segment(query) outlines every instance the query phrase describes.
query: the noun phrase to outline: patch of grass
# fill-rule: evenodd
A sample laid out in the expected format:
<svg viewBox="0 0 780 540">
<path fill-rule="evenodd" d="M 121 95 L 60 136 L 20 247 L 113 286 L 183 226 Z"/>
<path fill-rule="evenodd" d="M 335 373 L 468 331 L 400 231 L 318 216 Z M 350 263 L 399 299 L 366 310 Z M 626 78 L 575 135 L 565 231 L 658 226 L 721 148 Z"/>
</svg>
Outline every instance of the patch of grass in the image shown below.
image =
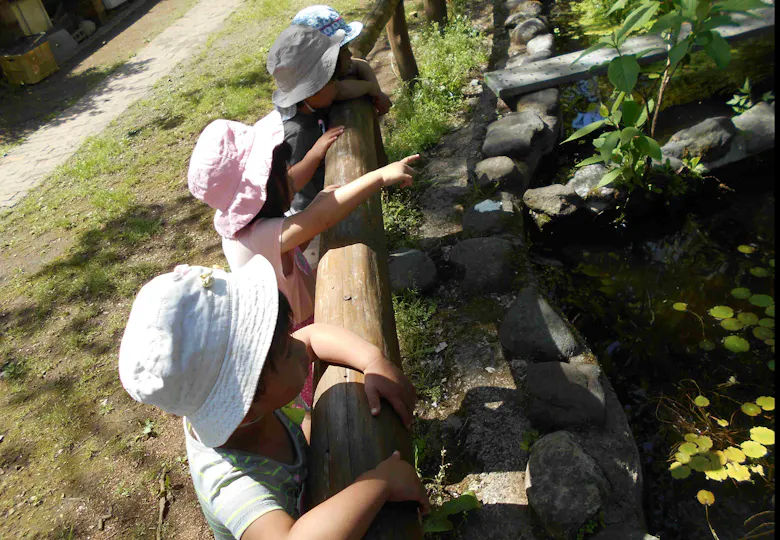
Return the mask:
<svg viewBox="0 0 780 540">
<path fill-rule="evenodd" d="M 417 242 L 418 232 L 423 220 L 422 208 L 419 199 L 431 183 L 423 178 L 419 178 L 411 188 L 382 190 L 382 201 L 383 223 L 389 250 L 394 250 L 400 247 L 414 247 Z"/>
</svg>

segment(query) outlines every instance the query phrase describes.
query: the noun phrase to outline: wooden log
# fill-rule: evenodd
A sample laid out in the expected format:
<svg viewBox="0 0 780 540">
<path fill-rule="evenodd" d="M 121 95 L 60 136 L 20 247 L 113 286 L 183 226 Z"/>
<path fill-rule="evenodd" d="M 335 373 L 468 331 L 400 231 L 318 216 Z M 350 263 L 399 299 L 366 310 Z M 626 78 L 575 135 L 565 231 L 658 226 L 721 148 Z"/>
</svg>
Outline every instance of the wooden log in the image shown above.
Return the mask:
<svg viewBox="0 0 780 540">
<path fill-rule="evenodd" d="M 321 234 L 316 288 L 315 321 L 338 325 L 350 329 L 382 349 L 387 358 L 400 366 L 400 355 L 393 312 L 382 217 L 380 195 L 376 194 L 356 209 L 342 222 Z M 397 449 L 405 460 L 414 463 L 410 436 L 390 404 L 384 400 L 379 417 L 372 417 L 365 396 L 362 373 L 338 366 L 329 366 L 315 374 L 316 387 L 309 457 L 310 470 L 307 482 L 308 505 L 316 505 L 345 488 L 364 472 L 375 467 Z M 375 169 L 377 165 L 374 110 L 368 98 L 333 104 L 329 120 L 330 125 L 344 125 L 347 129 L 330 148 L 326 156 L 325 185 L 342 185 Z M 422 534 L 415 503 L 386 503 L 364 538 L 377 539 L 422 539 Z"/>
<path fill-rule="evenodd" d="M 424 11 L 426 20 L 431 23 L 436 22 L 441 30 L 447 23 L 447 13 L 446 0 L 424 0 Z"/>
<path fill-rule="evenodd" d="M 400 0 L 377 0 L 371 10 L 362 22 L 364 26 L 361 32 L 349 45 L 351 51 L 355 57 L 364 58 L 373 48 L 377 40 L 383 29 L 391 18 Z"/>
<path fill-rule="evenodd" d="M 412 82 L 419 74 L 418 68 L 413 53 L 410 42 L 406 20 L 403 0 L 397 3 L 396 9 L 386 27 L 388 39 L 402 80 L 406 82 Z"/>
</svg>

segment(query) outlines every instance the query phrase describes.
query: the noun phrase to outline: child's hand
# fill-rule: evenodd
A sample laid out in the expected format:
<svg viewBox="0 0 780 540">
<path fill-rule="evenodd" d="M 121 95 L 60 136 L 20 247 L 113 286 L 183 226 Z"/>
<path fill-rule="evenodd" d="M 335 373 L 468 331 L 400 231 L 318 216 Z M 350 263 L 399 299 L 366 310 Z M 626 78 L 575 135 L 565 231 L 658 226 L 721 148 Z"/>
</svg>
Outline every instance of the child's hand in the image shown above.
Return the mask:
<svg viewBox="0 0 780 540">
<path fill-rule="evenodd" d="M 381 406 L 380 397 L 387 399 L 399 415 L 403 423 L 407 428 L 411 427 L 416 399 L 415 389 L 408 379 L 398 367 L 383 356 L 371 362 L 363 371 L 365 390 L 371 412 L 375 416 L 379 414 Z"/>
<path fill-rule="evenodd" d="M 413 182 L 413 178 L 417 172 L 409 165 L 419 159 L 419 154 L 416 154 L 402 159 L 402 160 L 392 163 L 378 170 L 382 179 L 382 186 L 386 187 L 401 183 L 402 187 L 407 187 L 411 186 Z"/>
<path fill-rule="evenodd" d="M 379 116 L 382 116 L 388 113 L 392 105 L 392 101 L 385 93 L 380 91 L 379 93 L 372 98 L 373 104 Z"/>
<path fill-rule="evenodd" d="M 344 126 L 336 126 L 327 130 L 317 141 L 313 146 L 311 150 L 320 160 L 324 159 L 327 151 L 333 143 L 345 130 Z"/>
<path fill-rule="evenodd" d="M 425 490 L 413 466 L 407 462 L 401 459 L 399 451 L 395 451 L 390 457 L 380 463 L 373 471 L 369 471 L 368 475 L 373 473 L 387 483 L 388 489 L 387 501 L 392 502 L 415 501 L 421 506 L 422 514 L 427 514 L 430 510 L 430 504 Z"/>
</svg>

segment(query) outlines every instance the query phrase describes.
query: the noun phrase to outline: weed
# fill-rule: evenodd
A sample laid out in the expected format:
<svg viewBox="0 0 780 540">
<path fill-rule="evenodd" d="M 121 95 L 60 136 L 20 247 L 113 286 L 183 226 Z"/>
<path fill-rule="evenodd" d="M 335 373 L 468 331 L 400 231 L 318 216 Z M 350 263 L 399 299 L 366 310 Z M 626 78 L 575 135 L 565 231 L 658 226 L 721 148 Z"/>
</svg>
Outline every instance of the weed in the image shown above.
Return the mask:
<svg viewBox="0 0 780 540">
<path fill-rule="evenodd" d="M 579 540 L 583 540 L 591 535 L 598 530 L 604 528 L 604 514 L 602 509 L 598 514 L 593 516 L 578 529 L 576 539 Z"/>
<path fill-rule="evenodd" d="M 539 431 L 534 429 L 529 429 L 523 433 L 522 440 L 520 444 L 520 448 L 529 453 L 532 447 L 540 437 L 541 435 Z"/>
</svg>

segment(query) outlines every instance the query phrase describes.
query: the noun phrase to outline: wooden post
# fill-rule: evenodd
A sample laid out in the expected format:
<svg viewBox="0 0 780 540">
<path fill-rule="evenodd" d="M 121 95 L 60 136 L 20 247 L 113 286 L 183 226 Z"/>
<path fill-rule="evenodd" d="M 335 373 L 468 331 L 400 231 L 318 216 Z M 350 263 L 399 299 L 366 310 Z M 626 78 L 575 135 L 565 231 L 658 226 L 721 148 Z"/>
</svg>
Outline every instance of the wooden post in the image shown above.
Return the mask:
<svg viewBox="0 0 780 540">
<path fill-rule="evenodd" d="M 315 321 L 338 325 L 351 330 L 381 348 L 388 359 L 400 366 L 400 355 L 393 312 L 382 218 L 380 195 L 376 194 L 344 220 L 321 235 L 316 290 Z M 407 461 L 414 462 L 410 436 L 390 404 L 383 400 L 380 416 L 372 418 L 365 396 L 362 373 L 336 366 L 329 366 L 323 372 L 318 369 L 309 456 L 310 471 L 307 482 L 308 504 L 315 505 L 342 490 L 361 474 L 377 465 L 397 449 Z M 374 108 L 366 98 L 333 104 L 330 115 L 329 125 L 344 125 L 347 129 L 330 148 L 326 156 L 325 185 L 342 185 L 376 169 Z M 365 538 L 388 540 L 422 539 L 415 503 L 387 503 L 376 517 Z"/>
<path fill-rule="evenodd" d="M 373 48 L 382 30 L 386 25 L 392 16 L 400 0 L 377 0 L 371 10 L 363 21 L 364 26 L 362 31 L 349 45 L 351 51 L 355 57 L 364 58 Z"/>
<path fill-rule="evenodd" d="M 426 20 L 429 22 L 434 22 L 438 23 L 440 31 L 447 24 L 447 13 L 446 0 L 424 0 L 424 9 Z"/>
<path fill-rule="evenodd" d="M 408 33 L 408 28 L 406 22 L 404 4 L 402 0 L 397 3 L 396 9 L 386 27 L 389 42 L 402 80 L 408 82 L 414 80 L 419 74 L 418 68 L 412 50 Z"/>
</svg>

